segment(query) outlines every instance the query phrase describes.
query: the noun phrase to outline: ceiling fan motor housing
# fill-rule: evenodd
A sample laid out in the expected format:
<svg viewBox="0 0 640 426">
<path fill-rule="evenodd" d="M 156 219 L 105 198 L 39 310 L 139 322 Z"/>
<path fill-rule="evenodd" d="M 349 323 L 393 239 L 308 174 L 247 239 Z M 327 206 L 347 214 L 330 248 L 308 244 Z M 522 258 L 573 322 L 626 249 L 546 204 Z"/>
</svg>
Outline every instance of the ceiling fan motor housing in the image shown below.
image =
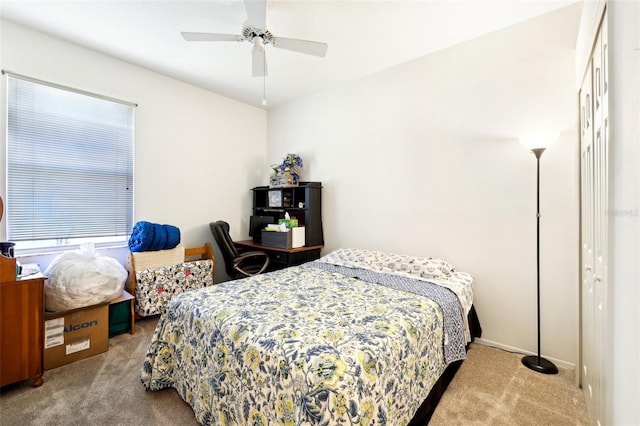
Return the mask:
<svg viewBox="0 0 640 426">
<path fill-rule="evenodd" d="M 242 35 L 245 39 L 251 42 L 257 37 L 261 38 L 264 44 L 269 44 L 272 42 L 273 36 L 268 30 L 248 26 L 243 29 Z"/>
</svg>

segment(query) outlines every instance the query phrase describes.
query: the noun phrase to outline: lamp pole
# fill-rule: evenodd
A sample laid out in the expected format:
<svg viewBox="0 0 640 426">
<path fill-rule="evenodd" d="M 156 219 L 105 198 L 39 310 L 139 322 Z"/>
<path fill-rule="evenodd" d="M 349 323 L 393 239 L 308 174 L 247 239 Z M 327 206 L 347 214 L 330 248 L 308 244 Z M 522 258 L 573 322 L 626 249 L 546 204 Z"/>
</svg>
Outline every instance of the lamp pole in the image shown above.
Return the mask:
<svg viewBox="0 0 640 426">
<path fill-rule="evenodd" d="M 537 324 L 537 355 L 530 355 L 522 358 L 522 363 L 530 369 L 540 373 L 549 374 L 554 374 L 558 373 L 557 367 L 550 361 L 541 357 L 540 318 L 540 157 L 546 148 L 534 148 L 532 151 L 536 158 L 537 164 L 537 189 L 536 198 L 537 202 L 536 211 L 537 237 Z"/>
</svg>

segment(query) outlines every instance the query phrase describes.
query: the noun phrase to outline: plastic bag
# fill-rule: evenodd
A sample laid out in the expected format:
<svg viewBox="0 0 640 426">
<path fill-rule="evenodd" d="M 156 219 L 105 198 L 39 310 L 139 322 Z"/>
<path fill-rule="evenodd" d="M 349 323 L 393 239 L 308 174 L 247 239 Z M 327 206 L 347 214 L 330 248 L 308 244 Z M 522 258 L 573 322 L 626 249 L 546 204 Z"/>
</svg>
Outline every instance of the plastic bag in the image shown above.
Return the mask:
<svg viewBox="0 0 640 426">
<path fill-rule="evenodd" d="M 127 278 L 127 271 L 116 259 L 95 254 L 93 243 L 85 243 L 78 250 L 62 253 L 53 260 L 44 273 L 49 277 L 45 284 L 45 306 L 48 311 L 63 311 L 107 302 L 121 295 L 123 287 Z"/>
</svg>

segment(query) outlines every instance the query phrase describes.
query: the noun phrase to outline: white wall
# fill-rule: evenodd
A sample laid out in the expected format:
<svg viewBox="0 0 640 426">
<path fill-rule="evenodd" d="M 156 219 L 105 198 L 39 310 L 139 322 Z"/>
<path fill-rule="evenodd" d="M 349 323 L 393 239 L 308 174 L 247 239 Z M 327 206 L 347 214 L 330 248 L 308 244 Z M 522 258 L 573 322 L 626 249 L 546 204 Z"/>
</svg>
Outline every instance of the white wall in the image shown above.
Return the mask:
<svg viewBox="0 0 640 426">
<path fill-rule="evenodd" d="M 289 152 L 299 152 L 305 161 L 302 180 L 322 181 L 325 252 L 344 246 L 441 257 L 475 276 L 475 300 L 486 342 L 536 352 L 536 243 L 535 224 L 536 158 L 518 144 L 518 137 L 525 133 L 553 130 L 561 131 L 560 140 L 541 156 L 542 318 L 542 354 L 570 365 L 577 362 L 578 313 L 577 260 L 578 235 L 577 150 L 577 94 L 574 88 L 575 45 L 581 5 L 576 5 L 420 59 L 268 111 L 268 161 L 275 162 Z"/>
<path fill-rule="evenodd" d="M 618 425 L 640 425 L 640 419 L 640 367 L 638 363 L 640 357 L 640 149 L 640 3 L 627 1 L 608 1 L 608 28 L 610 52 L 609 58 L 610 108 L 611 125 L 610 129 L 611 155 L 610 194 L 611 198 L 610 221 L 610 255 L 609 306 L 608 310 L 611 314 L 612 335 L 610 365 L 611 377 L 605 377 L 606 385 L 611 391 L 608 395 L 605 424 Z"/>
<path fill-rule="evenodd" d="M 0 66 L 4 69 L 39 79 L 137 103 L 135 138 L 135 219 L 176 225 L 181 229 L 183 246 L 191 246 L 214 242 L 207 223 L 224 218 L 232 225 L 232 237 L 247 238 L 249 213 L 251 208 L 250 188 L 263 183 L 264 172 L 269 170 L 266 158 L 266 115 L 265 111 L 192 86 L 167 77 L 5 21 L 1 21 Z M 0 195 L 5 193 L 5 162 L 0 173 Z M 2 137 L 0 152 L 6 152 L 5 121 L 0 126 Z M 223 277 L 223 264 L 217 262 L 216 279 Z M 0 241 L 6 238 L 4 220 L 0 229 Z M 6 86 L 3 82 L 0 97 L 5 100 Z M 111 254 L 121 259 L 125 250 Z M 0 116 L 5 116 L 3 101 Z"/>
</svg>

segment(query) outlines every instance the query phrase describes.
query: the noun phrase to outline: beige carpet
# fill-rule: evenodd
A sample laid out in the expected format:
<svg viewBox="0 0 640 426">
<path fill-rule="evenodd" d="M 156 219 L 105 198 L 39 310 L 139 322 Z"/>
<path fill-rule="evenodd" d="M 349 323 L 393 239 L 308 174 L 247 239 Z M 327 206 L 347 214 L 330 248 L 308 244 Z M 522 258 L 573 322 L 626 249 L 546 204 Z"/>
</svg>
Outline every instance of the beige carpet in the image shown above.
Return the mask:
<svg viewBox="0 0 640 426">
<path fill-rule="evenodd" d="M 563 369 L 556 375 L 547 375 L 534 372 L 523 366 L 520 360 L 523 356 L 472 343 L 467 357 L 454 379 L 443 396 L 431 420 L 430 425 L 582 425 L 589 424 L 582 390 L 575 386 L 573 371 Z"/>
<path fill-rule="evenodd" d="M 43 386 L 34 389 L 25 382 L 5 387 L 0 391 L 0 425 L 196 425 L 192 409 L 172 390 L 146 393 L 139 379 L 140 370 L 156 320 L 138 320 L 135 335 L 123 334 L 110 339 L 108 352 L 45 372 Z M 520 356 L 474 344 L 461 368 L 446 392 L 429 425 L 587 425 L 586 411 L 581 391 L 575 387 L 572 372 L 564 371 L 557 375 L 548 376 L 532 372 L 521 365 Z"/>
</svg>

